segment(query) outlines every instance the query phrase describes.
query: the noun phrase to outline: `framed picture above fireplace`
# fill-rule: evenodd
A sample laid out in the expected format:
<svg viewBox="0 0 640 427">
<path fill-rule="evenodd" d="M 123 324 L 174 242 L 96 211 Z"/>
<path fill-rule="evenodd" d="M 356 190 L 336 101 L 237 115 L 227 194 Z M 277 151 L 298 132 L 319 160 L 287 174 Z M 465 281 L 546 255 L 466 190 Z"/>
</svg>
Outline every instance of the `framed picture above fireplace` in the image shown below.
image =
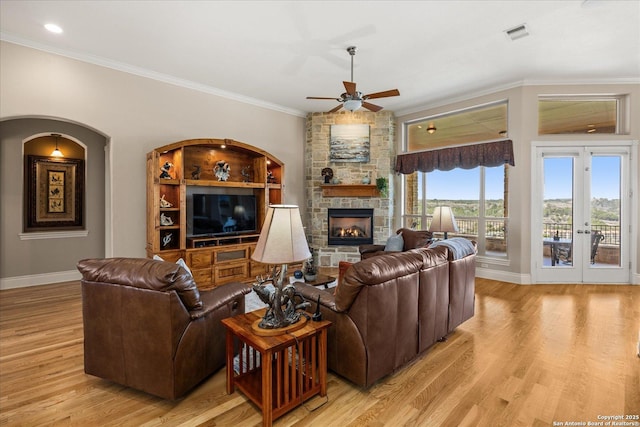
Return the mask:
<svg viewBox="0 0 640 427">
<path fill-rule="evenodd" d="M 330 144 L 330 161 L 335 162 L 369 162 L 370 156 L 370 128 L 368 124 L 336 124 L 331 125 Z"/>
</svg>

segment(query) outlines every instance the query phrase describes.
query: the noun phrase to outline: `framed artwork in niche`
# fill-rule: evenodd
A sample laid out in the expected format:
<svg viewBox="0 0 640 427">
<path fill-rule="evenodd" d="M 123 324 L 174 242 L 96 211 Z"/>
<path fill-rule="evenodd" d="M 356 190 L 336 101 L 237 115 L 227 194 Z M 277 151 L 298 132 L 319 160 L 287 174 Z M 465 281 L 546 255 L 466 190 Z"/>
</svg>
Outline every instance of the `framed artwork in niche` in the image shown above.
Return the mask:
<svg viewBox="0 0 640 427">
<path fill-rule="evenodd" d="M 29 155 L 26 159 L 25 172 L 25 214 L 24 231 L 44 231 L 78 229 L 84 229 L 83 203 L 84 187 L 84 159 L 61 159 Z"/>
<path fill-rule="evenodd" d="M 335 162 L 369 162 L 370 156 L 370 132 L 369 125 L 365 124 L 335 124 L 331 125 L 330 144 L 330 161 Z"/>
</svg>

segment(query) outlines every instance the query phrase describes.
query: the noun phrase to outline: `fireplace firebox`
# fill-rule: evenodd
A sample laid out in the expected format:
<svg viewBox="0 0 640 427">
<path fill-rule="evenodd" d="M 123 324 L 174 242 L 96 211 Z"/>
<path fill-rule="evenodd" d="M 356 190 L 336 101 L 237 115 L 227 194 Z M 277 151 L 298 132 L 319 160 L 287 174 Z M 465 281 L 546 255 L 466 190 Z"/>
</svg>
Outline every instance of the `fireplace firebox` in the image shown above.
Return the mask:
<svg viewBox="0 0 640 427">
<path fill-rule="evenodd" d="M 373 244 L 373 209 L 361 208 L 342 208 L 338 209 L 332 208 L 328 208 L 328 245 L 352 245 Z"/>
</svg>

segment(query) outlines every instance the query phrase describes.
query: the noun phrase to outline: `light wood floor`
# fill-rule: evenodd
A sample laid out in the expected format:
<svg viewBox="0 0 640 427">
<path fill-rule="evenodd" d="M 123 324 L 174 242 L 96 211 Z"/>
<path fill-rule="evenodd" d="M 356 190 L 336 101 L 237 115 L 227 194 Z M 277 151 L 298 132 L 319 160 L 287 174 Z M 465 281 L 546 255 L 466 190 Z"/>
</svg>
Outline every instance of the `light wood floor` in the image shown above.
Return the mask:
<svg viewBox="0 0 640 427">
<path fill-rule="evenodd" d="M 367 390 L 356 387 L 333 374 L 329 374 L 328 401 L 316 398 L 276 421 L 275 426 L 549 426 L 555 421 L 598 421 L 598 415 L 632 415 L 640 413 L 640 359 L 636 354 L 640 320 L 640 287 L 578 285 L 523 286 L 477 279 L 476 315 L 457 329 L 446 342 L 439 343 L 413 363 Z M 149 426 L 260 426 L 262 417 L 240 392 L 226 395 L 224 368 L 184 398 L 175 402 L 162 400 L 83 373 L 83 336 L 79 282 L 0 291 L 0 425 Z"/>
</svg>

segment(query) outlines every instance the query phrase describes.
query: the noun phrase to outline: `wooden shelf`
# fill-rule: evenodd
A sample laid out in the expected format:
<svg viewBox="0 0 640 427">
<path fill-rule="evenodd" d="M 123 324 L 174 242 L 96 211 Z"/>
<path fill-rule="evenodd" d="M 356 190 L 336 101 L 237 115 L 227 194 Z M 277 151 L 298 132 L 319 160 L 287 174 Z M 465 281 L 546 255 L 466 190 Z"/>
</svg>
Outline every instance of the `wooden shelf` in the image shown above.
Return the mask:
<svg viewBox="0 0 640 427">
<path fill-rule="evenodd" d="M 379 192 L 375 184 L 325 184 L 321 185 L 323 197 L 379 197 Z"/>
</svg>

